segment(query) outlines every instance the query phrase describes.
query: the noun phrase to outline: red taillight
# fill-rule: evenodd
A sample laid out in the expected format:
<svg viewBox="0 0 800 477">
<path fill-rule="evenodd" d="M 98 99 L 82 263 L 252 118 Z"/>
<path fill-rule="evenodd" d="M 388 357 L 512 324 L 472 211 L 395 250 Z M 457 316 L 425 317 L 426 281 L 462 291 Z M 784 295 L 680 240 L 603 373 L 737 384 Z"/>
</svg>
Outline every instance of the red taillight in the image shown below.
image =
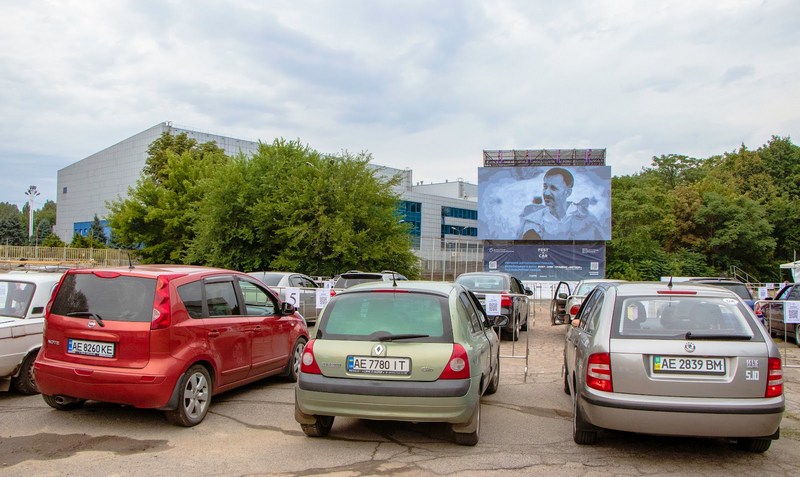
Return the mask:
<svg viewBox="0 0 800 477">
<path fill-rule="evenodd" d="M 322 374 L 320 368 L 316 362 L 313 350 L 313 346 L 315 342 L 315 339 L 311 339 L 306 345 L 303 352 L 302 356 L 300 369 L 302 373 L 313 374 Z"/>
<path fill-rule="evenodd" d="M 512 299 L 509 295 L 503 294 L 501 296 L 501 307 L 508 308 L 512 307 Z"/>
<path fill-rule="evenodd" d="M 153 330 L 163 329 L 169 327 L 171 323 L 171 315 L 169 293 L 169 282 L 170 278 L 166 276 L 160 276 L 157 281 L 156 286 L 151 325 L 150 329 Z"/>
<path fill-rule="evenodd" d="M 697 293 L 696 291 L 686 290 L 673 290 L 669 289 L 667 290 L 657 290 L 657 294 L 664 295 L 696 295 Z"/>
<path fill-rule="evenodd" d="M 578 312 L 580 308 L 580 304 L 576 304 L 571 307 L 569 311 L 570 315 L 574 316 L 577 315 Z"/>
<path fill-rule="evenodd" d="M 332 289 L 330 289 L 330 297 L 332 297 L 336 295 L 336 292 Z"/>
<path fill-rule="evenodd" d="M 469 358 L 464 348 L 459 344 L 453 344 L 453 349 L 447 364 L 438 379 L 469 379 L 470 375 Z"/>
<path fill-rule="evenodd" d="M 587 365 L 586 376 L 586 383 L 588 387 L 602 391 L 613 392 L 610 358 L 610 353 L 597 353 L 589 356 Z"/>
<path fill-rule="evenodd" d="M 779 358 L 768 358 L 768 372 L 767 385 L 765 395 L 765 397 L 777 397 L 783 394 L 783 380 L 782 365 Z"/>
</svg>

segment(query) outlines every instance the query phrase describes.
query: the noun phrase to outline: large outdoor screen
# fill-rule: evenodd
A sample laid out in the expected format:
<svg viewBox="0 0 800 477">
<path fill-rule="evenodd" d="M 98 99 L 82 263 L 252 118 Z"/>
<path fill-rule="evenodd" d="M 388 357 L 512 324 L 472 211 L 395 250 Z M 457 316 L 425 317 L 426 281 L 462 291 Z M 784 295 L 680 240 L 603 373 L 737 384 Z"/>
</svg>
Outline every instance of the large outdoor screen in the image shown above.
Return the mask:
<svg viewBox="0 0 800 477">
<path fill-rule="evenodd" d="M 611 171 L 609 166 L 546 166 L 542 167 L 483 167 L 478 169 L 478 238 L 482 240 L 568 241 L 582 241 L 611 240 Z"/>
</svg>

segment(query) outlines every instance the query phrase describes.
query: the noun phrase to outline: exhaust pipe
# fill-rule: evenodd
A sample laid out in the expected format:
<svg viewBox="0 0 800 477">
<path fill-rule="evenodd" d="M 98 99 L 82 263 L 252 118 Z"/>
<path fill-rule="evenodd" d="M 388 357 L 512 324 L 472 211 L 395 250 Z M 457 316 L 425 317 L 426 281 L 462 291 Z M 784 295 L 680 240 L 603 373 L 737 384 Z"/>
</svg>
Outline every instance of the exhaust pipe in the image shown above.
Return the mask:
<svg viewBox="0 0 800 477">
<path fill-rule="evenodd" d="M 55 402 L 60 405 L 63 405 L 68 403 L 68 399 L 63 396 L 59 395 L 55 397 Z"/>
</svg>

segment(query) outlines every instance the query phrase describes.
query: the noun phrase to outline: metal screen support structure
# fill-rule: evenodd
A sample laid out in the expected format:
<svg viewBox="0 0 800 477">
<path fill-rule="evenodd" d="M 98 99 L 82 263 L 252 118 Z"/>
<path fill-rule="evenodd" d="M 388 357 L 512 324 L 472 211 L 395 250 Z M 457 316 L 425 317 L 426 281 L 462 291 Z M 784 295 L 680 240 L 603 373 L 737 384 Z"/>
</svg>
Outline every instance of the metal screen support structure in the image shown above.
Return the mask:
<svg viewBox="0 0 800 477">
<path fill-rule="evenodd" d="M 535 323 L 536 313 L 536 306 L 533 307 L 532 316 L 531 313 L 531 304 L 529 299 L 528 308 L 529 306 L 529 312 L 526 330 L 525 350 L 524 355 L 516 355 L 516 344 L 520 341 L 511 341 L 512 346 L 510 355 L 500 355 L 500 358 L 513 359 L 524 359 L 525 362 L 524 369 L 523 383 L 527 383 L 527 379 L 529 368 L 530 342 L 530 336 L 532 331 L 532 327 Z M 502 333 L 499 327 L 495 329 L 502 344 Z"/>
</svg>

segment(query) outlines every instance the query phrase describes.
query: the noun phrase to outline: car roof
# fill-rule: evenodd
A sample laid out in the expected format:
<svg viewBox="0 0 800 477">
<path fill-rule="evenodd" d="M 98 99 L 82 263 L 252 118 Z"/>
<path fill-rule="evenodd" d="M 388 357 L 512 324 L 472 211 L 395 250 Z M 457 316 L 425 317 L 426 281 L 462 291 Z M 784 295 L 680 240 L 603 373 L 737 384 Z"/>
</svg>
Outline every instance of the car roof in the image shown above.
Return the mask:
<svg viewBox="0 0 800 477">
<path fill-rule="evenodd" d="M 699 295 L 703 296 L 726 297 L 734 296 L 739 297 L 735 293 L 725 288 L 714 285 L 683 281 L 673 283 L 671 287 L 669 283 L 661 282 L 623 282 L 609 283 L 607 288 L 613 288 L 617 290 L 617 294 L 621 296 L 654 295 L 661 294 L 668 297 L 670 292 L 677 294 L 681 292 L 694 292 Z"/>
<path fill-rule="evenodd" d="M 58 282 L 63 274 L 62 272 L 35 272 L 19 273 L 13 272 L 15 273 L 0 273 L 0 281 L 9 281 L 26 282 L 38 284 L 45 283 Z"/>
<path fill-rule="evenodd" d="M 447 295 L 454 289 L 462 286 L 449 282 L 426 281 L 420 280 L 403 280 L 397 282 L 396 286 L 391 282 L 368 282 L 352 286 L 336 294 L 336 296 L 348 294 L 355 292 L 373 290 L 411 291 L 435 292 Z"/>
<path fill-rule="evenodd" d="M 171 275 L 175 274 L 192 275 L 204 273 L 232 273 L 241 274 L 239 272 L 218 268 L 188 265 L 152 264 L 138 265 L 133 267 L 127 266 L 94 268 L 72 269 L 66 273 L 74 273 L 116 272 L 122 275 L 133 276 L 149 276 L 156 277 L 164 275 Z"/>
<path fill-rule="evenodd" d="M 463 276 L 500 276 L 509 277 L 513 275 L 505 272 L 494 272 L 488 271 L 486 272 L 469 272 L 463 273 L 458 275 L 459 278 Z"/>
</svg>

